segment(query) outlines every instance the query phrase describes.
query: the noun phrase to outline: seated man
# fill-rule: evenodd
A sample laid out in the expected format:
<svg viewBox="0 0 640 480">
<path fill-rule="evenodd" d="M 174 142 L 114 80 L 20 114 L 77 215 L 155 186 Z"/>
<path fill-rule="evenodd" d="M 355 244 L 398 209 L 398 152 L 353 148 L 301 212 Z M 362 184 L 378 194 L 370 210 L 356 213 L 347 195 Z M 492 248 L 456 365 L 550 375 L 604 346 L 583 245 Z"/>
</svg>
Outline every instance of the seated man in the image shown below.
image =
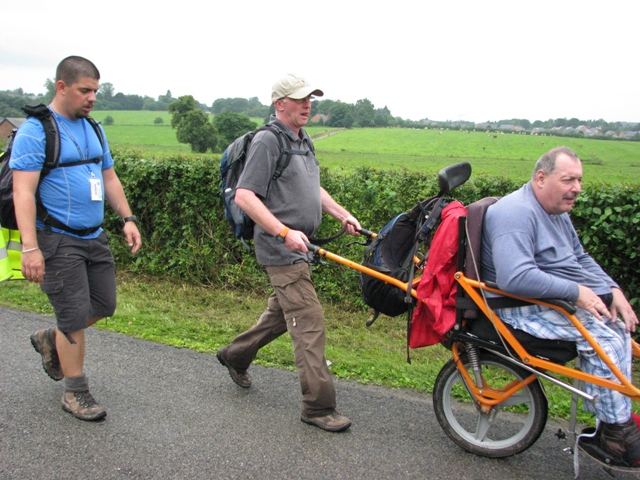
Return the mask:
<svg viewBox="0 0 640 480">
<path fill-rule="evenodd" d="M 556 298 L 570 301 L 578 307 L 576 315 L 624 375 L 631 379 L 631 354 L 630 331 L 635 331 L 638 319 L 620 288 L 584 250 L 568 214 L 581 190 L 582 170 L 580 158 L 568 147 L 557 147 L 543 155 L 536 164 L 530 181 L 518 190 L 502 198 L 488 209 L 485 216 L 482 241 L 483 280 L 496 282 L 500 289 L 515 295 L 532 298 Z M 585 382 L 585 391 L 596 398 L 595 402 L 585 402 L 585 409 L 595 413 L 599 421 L 599 444 L 603 450 L 622 459 L 628 466 L 640 467 L 640 431 L 631 417 L 631 400 L 617 392 Z M 496 314 L 506 323 L 540 338 L 575 341 L 583 370 L 587 373 L 616 380 L 612 373 L 578 331 L 564 315 L 548 307 L 532 305 L 496 310 Z"/>
</svg>

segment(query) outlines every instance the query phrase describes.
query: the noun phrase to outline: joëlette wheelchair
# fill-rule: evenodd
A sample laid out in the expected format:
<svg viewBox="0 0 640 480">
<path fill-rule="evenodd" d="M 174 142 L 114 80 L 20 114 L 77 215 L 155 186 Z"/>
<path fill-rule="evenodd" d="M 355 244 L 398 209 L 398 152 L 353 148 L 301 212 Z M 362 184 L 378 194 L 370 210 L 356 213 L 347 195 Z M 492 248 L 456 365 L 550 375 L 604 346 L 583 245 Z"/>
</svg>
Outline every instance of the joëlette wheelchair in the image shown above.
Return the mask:
<svg viewBox="0 0 640 480">
<path fill-rule="evenodd" d="M 618 391 L 634 400 L 640 400 L 640 391 L 622 374 L 575 316 L 576 307 L 565 301 L 548 299 L 540 300 L 516 297 L 498 289 L 497 285 L 479 280 L 482 222 L 485 210 L 498 199 L 489 197 L 467 206 L 467 216 L 459 218 L 459 238 L 456 305 L 456 321 L 443 344 L 452 351 L 452 357 L 441 369 L 434 384 L 433 401 L 436 417 L 444 432 L 460 447 L 477 455 L 494 458 L 508 457 L 522 452 L 535 443 L 545 428 L 548 414 L 548 402 L 540 379 L 545 379 L 570 391 L 573 395 L 568 434 L 557 432 L 570 442 L 567 450 L 572 452 L 580 431 L 576 433 L 578 397 L 594 400 L 579 388 L 581 382 L 589 382 Z M 610 380 L 585 373 L 571 363 L 578 355 L 573 342 L 540 339 L 512 328 L 500 320 L 493 309 L 522 305 L 532 303 L 540 304 L 561 311 L 587 340 L 593 349 L 606 362 L 616 379 Z M 310 244 L 309 248 L 319 255 L 398 287 L 417 299 L 416 290 L 420 280 L 419 270 L 411 285 Z M 444 195 L 465 182 L 470 177 L 470 165 L 463 163 L 447 167 L 438 174 L 441 201 L 435 206 L 428 216 L 439 215 L 446 201 Z M 632 340 L 634 358 L 640 357 L 640 346 Z M 376 234 L 363 229 L 361 233 L 372 238 Z M 433 218 L 425 218 L 424 225 L 434 224 Z M 487 298 L 486 292 L 498 294 L 497 298 Z"/>
</svg>

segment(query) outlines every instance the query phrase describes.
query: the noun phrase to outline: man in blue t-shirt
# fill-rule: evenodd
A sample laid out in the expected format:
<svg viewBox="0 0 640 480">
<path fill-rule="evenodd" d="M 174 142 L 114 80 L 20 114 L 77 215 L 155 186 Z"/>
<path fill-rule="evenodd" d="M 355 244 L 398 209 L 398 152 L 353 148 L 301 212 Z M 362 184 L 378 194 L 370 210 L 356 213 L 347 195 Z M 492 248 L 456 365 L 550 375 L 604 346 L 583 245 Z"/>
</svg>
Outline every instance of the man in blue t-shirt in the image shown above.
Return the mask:
<svg viewBox="0 0 640 480">
<path fill-rule="evenodd" d="M 576 315 L 624 375 L 631 379 L 631 345 L 629 332 L 636 330 L 638 319 L 621 289 L 584 250 L 570 219 L 569 214 L 581 189 L 582 167 L 579 157 L 568 147 L 557 147 L 543 155 L 536 164 L 530 182 L 488 208 L 483 225 L 482 267 L 484 280 L 496 282 L 500 289 L 518 296 L 532 298 L 559 298 L 573 303 L 578 307 Z M 620 393 L 585 382 L 585 391 L 596 398 L 593 405 L 585 401 L 585 407 L 597 415 L 599 432 L 598 441 L 604 450 L 623 459 L 626 465 L 640 467 L 640 431 L 631 416 L 631 400 Z M 505 322 L 536 337 L 576 342 L 583 370 L 593 375 L 614 379 L 612 372 L 568 319 L 552 308 L 536 305 L 496 309 L 497 315 Z"/>
<path fill-rule="evenodd" d="M 114 170 L 114 163 L 102 128 L 103 146 L 94 129 L 86 120 L 95 102 L 101 76 L 93 63 L 83 57 L 71 56 L 61 61 L 56 70 L 55 96 L 49 106 L 60 133 L 60 152 L 59 167 L 53 169 L 39 182 L 45 158 L 45 135 L 42 123 L 32 116 L 21 125 L 14 140 L 10 165 L 13 171 L 15 213 L 22 240 L 22 273 L 27 280 L 39 284 L 48 297 L 55 311 L 57 327 L 35 331 L 30 342 L 41 356 L 44 370 L 55 381 L 64 380 L 62 408 L 81 420 L 97 420 L 106 416 L 106 411 L 92 396 L 83 370 L 85 351 L 85 329 L 104 317 L 112 316 L 116 306 L 115 265 L 102 224 L 105 198 L 116 212 L 123 218 L 123 233 L 134 255 L 141 246 L 141 237 L 121 184 Z M 41 202 L 49 216 L 58 221 L 54 225 L 39 216 L 37 205 Z"/>
</svg>

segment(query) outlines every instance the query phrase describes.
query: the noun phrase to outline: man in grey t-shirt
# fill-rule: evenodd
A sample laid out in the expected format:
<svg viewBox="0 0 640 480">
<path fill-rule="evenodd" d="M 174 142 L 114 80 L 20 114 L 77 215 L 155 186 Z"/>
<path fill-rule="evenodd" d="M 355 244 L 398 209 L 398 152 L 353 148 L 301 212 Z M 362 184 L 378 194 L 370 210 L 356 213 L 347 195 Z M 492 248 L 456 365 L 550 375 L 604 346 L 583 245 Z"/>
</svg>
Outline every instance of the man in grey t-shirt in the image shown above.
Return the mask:
<svg viewBox="0 0 640 480">
<path fill-rule="evenodd" d="M 347 234 L 355 235 L 361 229 L 358 221 L 320 186 L 319 164 L 313 153 L 310 139 L 302 128 L 309 120 L 312 96 L 322 96 L 324 92 L 311 86 L 301 76 L 290 74 L 282 78 L 273 86 L 272 96 L 275 112 L 270 121 L 279 127 L 289 138 L 294 150 L 307 153 L 292 155 L 290 163 L 275 182 L 271 180 L 280 154 L 279 142 L 272 131 L 261 131 L 253 138 L 247 156 L 247 163 L 239 180 L 235 201 L 255 221 L 254 242 L 258 262 L 266 268 L 274 291 L 269 297 L 267 307 L 255 326 L 237 337 L 228 345 L 217 351 L 217 358 L 228 370 L 235 383 L 245 388 L 251 387 L 251 378 L 247 372 L 259 349 L 288 331 L 293 341 L 295 361 L 303 397 L 301 421 L 331 432 L 343 431 L 350 427 L 352 421 L 336 412 L 336 394 L 324 354 L 325 332 L 323 313 L 312 281 L 308 250 L 305 244 L 317 232 L 324 211 L 345 225 Z"/>
</svg>

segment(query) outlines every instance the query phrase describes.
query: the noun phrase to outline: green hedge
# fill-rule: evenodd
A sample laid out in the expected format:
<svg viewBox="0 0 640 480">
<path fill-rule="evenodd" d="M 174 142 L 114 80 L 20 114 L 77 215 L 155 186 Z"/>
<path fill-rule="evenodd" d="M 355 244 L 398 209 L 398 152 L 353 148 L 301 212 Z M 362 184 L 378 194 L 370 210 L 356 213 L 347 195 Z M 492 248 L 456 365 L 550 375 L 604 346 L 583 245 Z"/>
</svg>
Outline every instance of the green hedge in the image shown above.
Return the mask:
<svg viewBox="0 0 640 480">
<path fill-rule="evenodd" d="M 139 218 L 145 248 L 132 257 L 121 237 L 121 223 L 114 213 L 108 213 L 106 223 L 119 267 L 143 273 L 174 278 L 178 281 L 203 284 L 264 294 L 269 289 L 267 277 L 254 259 L 233 236 L 224 216 L 219 191 L 219 158 L 214 156 L 143 159 L 133 153 L 117 154 L 116 167 L 134 212 Z M 638 295 L 640 261 L 636 253 L 640 229 L 640 195 L 631 187 L 587 186 L 573 210 L 574 221 L 587 249 L 620 284 L 636 306 L 639 301 Z M 396 215 L 413 207 L 417 201 L 435 195 L 438 189 L 436 172 L 420 174 L 406 171 L 380 171 L 370 168 L 361 168 L 347 175 L 322 170 L 322 184 L 335 199 L 351 211 L 366 229 L 377 231 Z M 363 307 L 359 294 L 357 272 L 328 261 L 314 277 L 319 293 L 326 300 L 357 308 Z M 466 204 L 487 196 L 502 196 L 518 188 L 521 184 L 498 177 L 472 175 L 471 180 L 450 195 Z M 328 246 L 329 250 L 355 261 L 362 260 L 363 246 L 353 244 L 358 238 L 343 236 Z M 340 224 L 328 217 L 317 236 L 327 236 L 339 229 Z"/>
</svg>

